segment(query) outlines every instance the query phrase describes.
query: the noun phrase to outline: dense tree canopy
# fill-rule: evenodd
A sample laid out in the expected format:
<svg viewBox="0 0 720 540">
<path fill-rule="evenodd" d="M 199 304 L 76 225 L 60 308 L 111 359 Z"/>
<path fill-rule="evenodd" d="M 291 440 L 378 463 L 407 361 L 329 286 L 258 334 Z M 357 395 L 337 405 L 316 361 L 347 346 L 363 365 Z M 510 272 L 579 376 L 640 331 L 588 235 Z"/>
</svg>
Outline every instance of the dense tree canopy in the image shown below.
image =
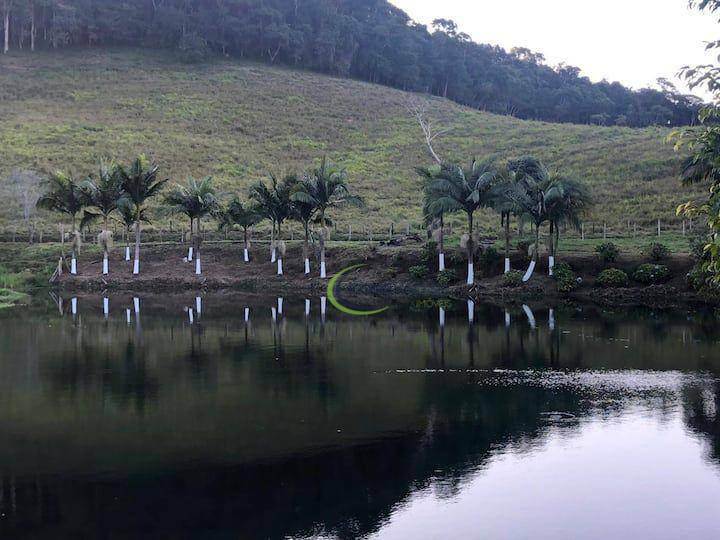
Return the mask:
<svg viewBox="0 0 720 540">
<path fill-rule="evenodd" d="M 564 122 L 638 126 L 657 124 L 684 125 L 693 124 L 699 104 L 695 97 L 682 95 L 666 80 L 659 90 L 632 91 L 618 83 L 592 83 L 575 67 L 564 65 L 553 67 L 546 65 L 542 55 L 519 47 L 508 52 L 496 46 L 475 43 L 450 20 L 436 20 L 430 29 L 411 20 L 408 15 L 385 0 L 0 0 L 0 21 L 5 29 L 5 48 L 33 49 L 104 45 L 122 45 L 174 48 L 185 61 L 203 61 L 214 53 L 300 67 L 341 76 L 357 78 L 402 89 L 433 93 L 479 109 L 531 119 Z"/>
</svg>

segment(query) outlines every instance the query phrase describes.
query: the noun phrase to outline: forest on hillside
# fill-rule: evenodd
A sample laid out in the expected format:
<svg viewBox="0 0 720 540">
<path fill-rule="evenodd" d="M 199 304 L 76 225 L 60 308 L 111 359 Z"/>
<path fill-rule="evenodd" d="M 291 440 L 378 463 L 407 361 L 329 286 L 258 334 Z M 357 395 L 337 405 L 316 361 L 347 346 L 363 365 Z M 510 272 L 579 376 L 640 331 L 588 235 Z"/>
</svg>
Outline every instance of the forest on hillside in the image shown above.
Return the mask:
<svg viewBox="0 0 720 540">
<path fill-rule="evenodd" d="M 452 20 L 436 20 L 430 28 L 412 21 L 406 13 L 384 0 L 0 0 L 5 51 L 124 45 L 175 49 L 181 61 L 206 62 L 217 54 L 287 65 L 445 97 L 473 108 L 522 118 L 558 122 L 639 127 L 651 125 L 693 125 L 702 102 L 698 98 L 680 93 L 668 80 L 660 80 L 660 89 L 632 90 L 616 82 L 593 82 L 582 76 L 579 68 L 567 65 L 548 66 L 542 54 L 520 48 L 507 51 L 499 47 L 473 42 Z"/>
</svg>

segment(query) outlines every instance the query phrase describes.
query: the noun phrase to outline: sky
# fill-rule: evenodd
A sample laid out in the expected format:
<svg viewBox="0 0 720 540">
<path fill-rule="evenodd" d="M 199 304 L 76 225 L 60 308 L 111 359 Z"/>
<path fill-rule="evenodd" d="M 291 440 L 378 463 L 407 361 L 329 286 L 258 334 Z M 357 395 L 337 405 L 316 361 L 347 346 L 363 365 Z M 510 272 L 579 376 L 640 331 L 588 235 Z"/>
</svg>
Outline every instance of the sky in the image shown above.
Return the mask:
<svg viewBox="0 0 720 540">
<path fill-rule="evenodd" d="M 470 35 L 476 42 L 500 45 L 508 50 L 514 47 L 525 47 L 544 54 L 550 66 L 563 62 L 581 68 L 583 74 L 595 82 L 603 79 L 620 82 L 632 88 L 655 87 L 658 77 L 668 78 L 684 91 L 688 88 L 676 77 L 681 66 L 713 62 L 713 54 L 705 51 L 704 43 L 720 38 L 720 24 L 713 15 L 690 10 L 686 0 L 398 0 L 389 0 L 417 21 L 426 24 L 437 18 L 453 19 L 461 30 Z M 703 91 L 695 90 L 696 94 L 708 97 Z"/>
</svg>

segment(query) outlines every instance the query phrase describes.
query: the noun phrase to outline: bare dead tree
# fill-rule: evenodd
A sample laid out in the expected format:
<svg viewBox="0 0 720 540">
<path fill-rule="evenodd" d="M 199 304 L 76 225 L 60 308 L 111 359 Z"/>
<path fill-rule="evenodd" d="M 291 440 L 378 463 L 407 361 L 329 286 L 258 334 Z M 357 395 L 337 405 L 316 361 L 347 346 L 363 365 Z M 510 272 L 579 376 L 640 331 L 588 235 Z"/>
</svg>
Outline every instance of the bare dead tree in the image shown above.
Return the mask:
<svg viewBox="0 0 720 540">
<path fill-rule="evenodd" d="M 436 129 L 434 124 L 427 113 L 428 104 L 428 100 L 412 97 L 406 101 L 406 108 L 411 116 L 417 121 L 423 133 L 426 145 L 434 161 L 438 164 L 442 164 L 442 160 L 434 149 L 434 141 L 439 137 L 446 134 L 452 130 L 452 127 L 446 128 Z"/>
<path fill-rule="evenodd" d="M 35 226 L 36 204 L 41 192 L 42 177 L 34 171 L 17 169 L 12 172 L 6 181 L 19 212 L 20 216 L 22 220 L 27 227 L 31 243 L 33 242 L 35 231 Z"/>
</svg>

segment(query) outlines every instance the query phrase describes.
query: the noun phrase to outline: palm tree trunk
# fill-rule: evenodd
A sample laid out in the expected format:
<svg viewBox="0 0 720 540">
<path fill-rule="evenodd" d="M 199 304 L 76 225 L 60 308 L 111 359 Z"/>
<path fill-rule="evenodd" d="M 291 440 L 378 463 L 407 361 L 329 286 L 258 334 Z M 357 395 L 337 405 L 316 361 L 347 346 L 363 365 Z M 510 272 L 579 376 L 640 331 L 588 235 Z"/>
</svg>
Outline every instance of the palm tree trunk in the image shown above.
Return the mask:
<svg viewBox="0 0 720 540">
<path fill-rule="evenodd" d="M 504 218 L 505 220 L 505 265 L 504 272 L 505 274 L 509 273 L 511 268 L 510 259 L 510 213 L 506 213 Z"/>
<path fill-rule="evenodd" d="M 108 217 L 104 215 L 104 227 L 103 236 L 104 234 L 103 243 L 103 275 L 108 275 L 109 273 L 108 240 L 109 242 L 108 233 Z"/>
<path fill-rule="evenodd" d="M 125 252 L 125 260 L 129 262 L 131 260 L 130 249 L 130 243 L 129 239 L 130 233 L 130 227 L 127 227 L 125 231 L 125 245 L 126 243 Z"/>
<path fill-rule="evenodd" d="M 248 235 L 248 227 L 244 227 L 243 229 L 244 233 L 244 262 L 249 262 L 249 256 Z"/>
<path fill-rule="evenodd" d="M 140 248 L 141 230 L 139 212 L 136 217 L 135 230 L 135 253 L 133 269 L 133 275 L 139 275 L 140 271 Z"/>
<path fill-rule="evenodd" d="M 325 223 L 324 212 L 322 212 L 320 216 L 320 221 L 322 229 L 323 228 L 319 238 L 320 250 L 320 278 L 324 280 L 327 276 L 326 272 L 325 249 L 325 230 L 326 232 Z"/>
<path fill-rule="evenodd" d="M 71 274 L 76 275 L 77 273 L 76 245 L 76 217 L 74 214 L 72 217 L 72 235 L 73 235 L 71 247 Z"/>
<path fill-rule="evenodd" d="M 304 270 L 305 276 L 310 274 L 309 248 L 309 227 L 307 222 L 305 222 L 304 225 L 305 236 L 303 252 L 304 264 L 305 265 Z"/>
<path fill-rule="evenodd" d="M 201 247 L 202 237 L 201 224 L 201 220 L 199 217 L 195 219 L 197 223 L 196 228 L 197 233 L 196 236 L 196 243 L 195 266 L 195 275 L 202 275 L 201 256 Z"/>
<path fill-rule="evenodd" d="M 553 276 L 554 262 L 554 241 L 555 231 L 556 225 L 552 220 L 550 223 L 549 244 L 548 274 L 549 276 Z"/>
<path fill-rule="evenodd" d="M 444 216 L 442 213 L 440 216 L 440 223 L 439 246 L 438 245 L 439 252 L 439 256 L 438 254 L 439 260 L 439 272 L 443 272 L 445 269 L 445 263 L 444 240 Z"/>
<path fill-rule="evenodd" d="M 472 213 L 468 213 L 468 227 L 469 237 L 467 247 L 468 269 L 467 281 L 467 285 L 474 285 L 474 257 L 473 224 L 473 217 Z"/>
<path fill-rule="evenodd" d="M 194 257 L 194 244 L 195 240 L 194 229 L 194 220 L 191 216 L 190 221 L 190 244 L 188 248 L 188 262 L 192 262 Z"/>
<path fill-rule="evenodd" d="M 275 234 L 275 229 L 276 225 L 274 221 L 272 222 L 271 233 L 271 263 L 275 263 L 276 261 L 276 257 Z"/>
<path fill-rule="evenodd" d="M 535 224 L 535 238 L 534 251 L 532 259 L 526 273 L 523 278 L 523 282 L 529 281 L 533 274 L 538 261 L 539 243 L 539 225 Z"/>
</svg>

